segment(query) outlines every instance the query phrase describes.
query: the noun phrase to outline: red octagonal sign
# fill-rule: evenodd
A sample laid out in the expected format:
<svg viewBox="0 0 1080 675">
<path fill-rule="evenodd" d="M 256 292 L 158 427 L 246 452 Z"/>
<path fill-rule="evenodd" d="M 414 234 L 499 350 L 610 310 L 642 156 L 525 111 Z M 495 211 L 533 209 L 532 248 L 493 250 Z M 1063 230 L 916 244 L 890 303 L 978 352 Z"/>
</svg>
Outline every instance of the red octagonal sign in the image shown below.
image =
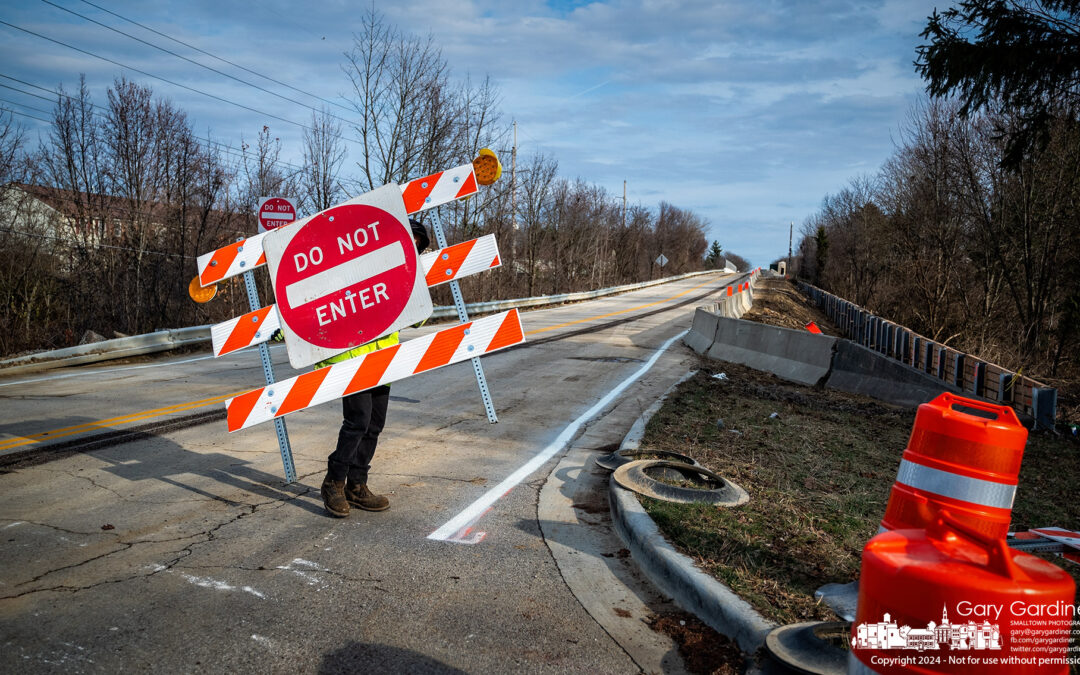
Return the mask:
<svg viewBox="0 0 1080 675">
<path fill-rule="evenodd" d="M 296 220 L 297 216 L 296 208 L 292 201 L 286 198 L 275 197 L 261 199 L 258 209 L 258 226 L 259 232 L 267 232 L 288 224 Z"/>
<path fill-rule="evenodd" d="M 399 328 L 426 318 L 431 312 L 431 303 L 410 229 L 406 225 L 399 187 L 388 186 L 393 192 L 384 194 L 396 199 L 401 218 L 387 210 L 385 200 L 369 199 L 384 188 L 318 214 L 291 233 L 291 228 L 271 233 L 264 244 L 272 274 L 274 291 L 292 364 L 300 367 L 370 341 Z"/>
</svg>

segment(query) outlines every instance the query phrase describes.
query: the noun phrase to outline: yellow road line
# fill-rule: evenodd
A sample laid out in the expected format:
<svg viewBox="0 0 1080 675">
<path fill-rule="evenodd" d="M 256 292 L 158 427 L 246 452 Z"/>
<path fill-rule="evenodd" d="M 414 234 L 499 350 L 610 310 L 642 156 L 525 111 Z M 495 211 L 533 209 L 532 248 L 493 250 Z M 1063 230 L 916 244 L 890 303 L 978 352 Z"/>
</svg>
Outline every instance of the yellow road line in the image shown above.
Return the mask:
<svg viewBox="0 0 1080 675">
<path fill-rule="evenodd" d="M 149 418 L 207 406 L 221 402 L 245 392 L 236 392 L 221 396 L 190 402 L 180 403 L 169 406 L 133 413 L 126 415 L 43 432 L 23 437 L 16 437 L 0 442 L 0 451 L 7 450 L 31 444 L 77 434 L 94 429 L 115 427 L 124 424 Z M 526 332 L 525 335 L 533 335 L 564 327 L 596 320 L 650 307 L 672 301 L 714 281 L 710 279 L 675 295 L 664 299 L 618 311 L 559 324 Z"/>
<path fill-rule="evenodd" d="M 0 442 L 0 451 L 6 450 L 46 440 L 64 437 L 99 428 L 108 428 L 148 418 L 207 406 L 222 402 L 242 392 L 238 392 L 197 401 L 180 403 L 164 407 L 133 413 L 126 415 L 82 424 L 43 432 L 27 436 L 8 439 Z"/>
<path fill-rule="evenodd" d="M 568 326 L 588 322 L 654 306 L 674 300 L 710 283 L 713 283 L 717 279 L 710 279 L 673 296 L 650 303 L 629 308 L 601 315 L 581 319 L 525 332 L 525 335 L 533 335 Z"/>
</svg>

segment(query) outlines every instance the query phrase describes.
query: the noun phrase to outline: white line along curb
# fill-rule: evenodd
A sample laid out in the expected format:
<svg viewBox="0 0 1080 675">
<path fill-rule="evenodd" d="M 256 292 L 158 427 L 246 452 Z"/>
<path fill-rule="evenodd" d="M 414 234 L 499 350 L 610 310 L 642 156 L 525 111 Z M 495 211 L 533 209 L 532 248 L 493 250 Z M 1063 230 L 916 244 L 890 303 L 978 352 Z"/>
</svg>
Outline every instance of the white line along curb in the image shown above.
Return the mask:
<svg viewBox="0 0 1080 675">
<path fill-rule="evenodd" d="M 759 612 L 725 585 L 698 569 L 691 558 L 680 553 L 663 537 L 655 523 L 641 505 L 635 494 L 619 486 L 609 477 L 609 502 L 616 531 L 629 549 L 632 557 L 648 578 L 665 594 L 671 597 L 677 605 L 697 616 L 712 628 L 736 641 L 743 652 L 752 653 L 762 646 L 766 635 L 779 625 L 762 616 Z M 628 433 L 620 447 L 637 447 L 647 421 L 661 408 L 654 405 L 645 411 Z M 664 398 L 679 384 L 690 377 L 692 372 L 665 393 Z"/>
<path fill-rule="evenodd" d="M 671 345 L 686 335 L 688 331 L 683 331 L 664 342 L 645 364 L 567 426 L 556 439 L 512 474 L 495 486 L 450 520 L 429 535 L 427 539 L 446 541 L 456 541 L 462 543 L 474 543 L 480 539 L 480 535 L 471 535 L 469 531 L 474 523 L 498 500 L 564 448 L 576 435 L 583 425 L 605 409 L 609 404 L 631 384 L 645 374 Z"/>
</svg>

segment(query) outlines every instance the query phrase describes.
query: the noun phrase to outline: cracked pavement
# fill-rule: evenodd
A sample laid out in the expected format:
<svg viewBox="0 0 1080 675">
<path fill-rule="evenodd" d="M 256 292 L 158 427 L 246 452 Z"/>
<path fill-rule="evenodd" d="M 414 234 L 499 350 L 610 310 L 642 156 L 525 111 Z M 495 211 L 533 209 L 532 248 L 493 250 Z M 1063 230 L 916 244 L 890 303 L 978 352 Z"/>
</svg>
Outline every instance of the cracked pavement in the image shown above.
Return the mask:
<svg viewBox="0 0 1080 675">
<path fill-rule="evenodd" d="M 355 512 L 343 520 L 325 515 L 318 490 L 340 421 L 340 406 L 329 403 L 286 418 L 299 480 L 286 485 L 272 424 L 228 435 L 221 420 L 139 436 L 129 442 L 0 469 L 0 665 L 4 672 L 306 673 L 311 672 L 638 672 L 638 664 L 606 619 L 599 622 L 579 603 L 545 541 L 537 512 L 539 495 L 562 452 L 502 497 L 475 525 L 481 535 L 471 544 L 428 540 L 430 534 L 550 443 L 567 424 L 640 366 L 660 343 L 689 326 L 692 307 L 604 329 L 571 337 L 484 358 L 484 366 L 501 423 L 488 425 L 468 362 L 394 384 L 388 422 L 373 464 L 370 484 L 392 500 L 389 512 Z M 160 368 L 43 381 L 4 390 L 6 418 L 0 438 L 29 434 L 117 414 L 259 386 L 258 371 L 246 365 L 258 354 L 183 364 L 181 375 L 162 358 Z M 582 429 L 590 448 L 619 441 L 641 409 L 683 374 L 682 355 L 675 354 L 629 389 L 611 413 Z M 691 280 L 622 296 L 524 315 L 526 329 L 560 324 L 668 297 L 701 281 Z M 617 551 L 622 544 L 606 539 L 597 550 Z M 55 395 L 59 409 L 39 399 Z M 602 520 L 585 513 L 582 523 Z M 90 392 L 62 398 L 65 391 Z"/>
</svg>

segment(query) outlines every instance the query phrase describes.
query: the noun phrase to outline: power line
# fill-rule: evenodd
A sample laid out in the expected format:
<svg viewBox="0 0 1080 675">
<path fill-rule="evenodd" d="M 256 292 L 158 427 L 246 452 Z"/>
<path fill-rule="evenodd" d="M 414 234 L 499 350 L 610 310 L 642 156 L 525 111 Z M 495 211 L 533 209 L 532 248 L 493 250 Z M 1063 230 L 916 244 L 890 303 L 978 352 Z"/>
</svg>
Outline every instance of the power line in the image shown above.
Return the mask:
<svg viewBox="0 0 1080 675">
<path fill-rule="evenodd" d="M 304 107 L 318 114 L 319 110 L 307 104 L 277 93 L 229 74 L 225 72 L 201 63 L 170 50 L 95 20 L 72 10 L 56 4 L 48 0 L 41 0 L 41 2 L 66 12 L 104 28 L 197 66 L 208 70 L 222 76 L 294 104 Z M 350 121 L 327 112 L 333 118 L 349 125 Z"/>
<path fill-rule="evenodd" d="M 119 62 L 114 60 L 82 49 L 69 44 L 40 34 L 4 21 L 0 19 L 0 24 L 53 43 L 132 71 L 167 83 L 181 88 L 239 108 L 293 125 L 306 130 L 315 131 L 306 125 L 259 110 L 221 97 L 168 79 Z"/>
<path fill-rule="evenodd" d="M 6 88 L 19 93 L 46 101 L 51 103 L 54 100 L 47 97 L 29 92 L 24 91 L 15 87 L 14 87 L 0 83 L 0 87 Z M 4 75 L 0 75 L 1 78 Z"/>
<path fill-rule="evenodd" d="M 264 79 L 297 92 L 343 109 L 351 113 L 356 112 L 348 107 L 336 102 L 300 89 L 221 57 L 145 25 L 86 0 L 81 0 L 82 2 L 146 30 L 217 60 Z"/>
<path fill-rule="evenodd" d="M 0 102 L 7 103 L 13 105 L 20 106 L 27 109 L 37 112 L 45 114 L 50 114 L 50 111 L 43 110 L 26 104 L 2 98 L 0 98 Z M 1 84 L 0 84 L 0 86 L 6 86 Z"/>
<path fill-rule="evenodd" d="M 236 158 L 243 159 L 246 155 L 233 149 L 230 145 L 205 137 L 198 136 L 193 134 L 194 138 L 216 148 L 220 152 Z M 50 94 L 72 100 L 77 100 L 73 96 L 19 79 L 6 74 L 0 73 L 1 77 Z M 346 185 L 350 185 L 359 192 L 363 187 L 362 183 L 357 179 L 342 178 L 338 177 L 338 186 L 347 195 L 351 194 L 349 190 L 345 189 Z M 277 160 L 276 164 L 291 170 L 295 173 L 306 171 L 306 166 L 298 166 L 282 160 Z M 23 94 L 51 102 L 52 99 L 0 83 L 0 87 L 4 87 Z M 90 106 L 103 112 L 90 112 L 100 118 L 105 114 L 105 109 L 89 100 Z M 54 124 L 54 120 L 46 120 L 16 111 L 9 111 L 49 124 Z"/>
<path fill-rule="evenodd" d="M 48 123 L 48 121 L 31 115 L 7 108 L 0 108 L 2 110 L 14 114 L 19 115 L 33 119 L 39 121 Z"/>
<path fill-rule="evenodd" d="M 220 151 L 228 155 L 239 158 L 244 158 L 244 154 L 235 150 L 230 146 L 220 141 L 216 141 L 207 137 L 198 136 L 193 134 L 194 138 L 215 147 Z M 0 77 L 61 97 L 73 100 L 77 100 L 73 96 L 0 73 Z M 25 95 L 52 102 L 54 99 L 49 98 L 0 83 L 0 87 L 7 88 Z M 305 167 L 295 165 L 278 159 L 277 164 L 297 172 L 303 171 Z M 101 112 L 92 112 L 92 114 L 100 118 L 106 114 L 105 107 L 89 102 L 91 106 Z M 43 120 L 37 117 L 33 118 L 48 124 L 53 124 L 54 120 Z"/>
</svg>

